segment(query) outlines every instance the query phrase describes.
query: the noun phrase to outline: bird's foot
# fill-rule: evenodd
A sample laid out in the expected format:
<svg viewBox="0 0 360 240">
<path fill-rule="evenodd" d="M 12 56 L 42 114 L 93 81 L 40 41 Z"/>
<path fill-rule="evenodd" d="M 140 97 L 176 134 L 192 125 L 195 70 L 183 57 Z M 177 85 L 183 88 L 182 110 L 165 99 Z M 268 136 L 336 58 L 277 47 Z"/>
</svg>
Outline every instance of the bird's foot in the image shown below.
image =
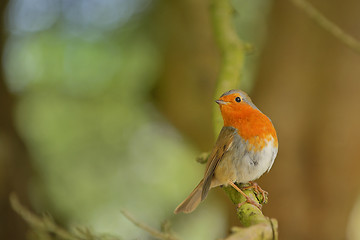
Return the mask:
<svg viewBox="0 0 360 240">
<path fill-rule="evenodd" d="M 262 189 L 256 182 L 250 181 L 249 184 L 251 185 L 244 187 L 242 187 L 242 190 L 253 189 L 254 189 L 254 190 L 256 194 L 256 195 L 260 194 L 262 195 L 262 199 L 259 199 L 259 202 L 260 200 L 262 204 L 267 203 L 268 199 L 268 192 Z"/>
<path fill-rule="evenodd" d="M 246 196 L 246 201 L 244 202 L 239 203 L 237 206 L 239 208 L 246 203 L 249 203 L 255 206 L 261 210 L 262 210 L 262 205 L 251 199 L 250 197 Z"/>
<path fill-rule="evenodd" d="M 262 209 L 262 205 L 252 199 L 247 195 L 237 186 L 236 185 L 235 183 L 231 182 L 229 182 L 230 185 L 241 194 L 245 197 L 246 201 L 238 204 L 238 208 L 242 206 L 243 204 L 248 203 L 249 203 L 257 207 L 261 210 Z"/>
</svg>

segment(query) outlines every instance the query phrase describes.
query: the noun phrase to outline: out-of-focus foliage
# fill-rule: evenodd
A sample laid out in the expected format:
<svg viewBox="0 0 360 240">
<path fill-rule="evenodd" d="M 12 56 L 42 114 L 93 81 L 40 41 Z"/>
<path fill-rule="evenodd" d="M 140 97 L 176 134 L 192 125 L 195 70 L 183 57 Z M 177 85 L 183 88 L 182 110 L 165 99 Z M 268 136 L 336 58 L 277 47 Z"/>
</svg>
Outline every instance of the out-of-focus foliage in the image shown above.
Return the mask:
<svg viewBox="0 0 360 240">
<path fill-rule="evenodd" d="M 95 233 L 115 234 L 125 239 L 147 239 L 147 235 L 123 217 L 119 210 L 125 209 L 137 219 L 155 228 L 166 218 L 172 221 L 174 230 L 183 239 L 213 239 L 224 237 L 230 226 L 238 224 L 237 220 L 232 223 L 233 206 L 215 197 L 216 189 L 192 215 L 173 215 L 173 209 L 192 189 L 200 179 L 204 167 L 194 161 L 199 152 L 189 141 L 204 149 L 211 150 L 211 106 L 213 99 L 211 92 L 219 64 L 219 57 L 210 28 L 209 1 L 122 0 L 10 0 L 6 13 L 7 38 L 2 58 L 7 86 L 16 97 L 16 125 L 30 153 L 35 173 L 30 184 L 29 194 L 36 212 L 50 212 L 61 225 L 89 227 Z M 359 206 L 353 207 L 358 186 L 359 153 L 358 148 L 360 112 L 358 107 L 359 97 L 359 56 L 310 21 L 304 13 L 286 1 L 239 0 L 231 1 L 234 7 L 234 22 L 242 41 L 252 44 L 254 51 L 248 53 L 242 85 L 262 111 L 272 119 L 277 130 L 280 147 L 277 159 L 270 173 L 260 179 L 261 185 L 270 192 L 269 206 L 264 206 L 264 213 L 279 220 L 280 237 L 291 239 L 342 239 L 347 226 L 349 239 L 356 239 L 358 232 Z M 323 0 L 316 2 L 318 9 L 356 38 L 359 1 L 351 0 L 339 4 Z M 14 138 L 1 136 L 2 157 L 8 153 Z M 340 188 L 342 196 L 335 195 Z M 12 106 L 4 113 L 12 112 Z M 12 159 L 22 158 L 15 154 Z M 1 172 L 12 172 L 5 168 Z"/>
<path fill-rule="evenodd" d="M 165 219 L 173 216 L 173 210 L 189 190 L 183 187 L 197 182 L 201 166 L 195 162 L 196 152 L 161 115 L 151 101 L 151 92 L 154 86 L 161 59 L 155 45 L 146 30 L 147 12 L 151 3 L 145 0 L 57 1 L 30 1 L 12 0 L 8 10 L 8 26 L 10 33 L 6 46 L 5 65 L 8 87 L 18 95 L 17 124 L 30 150 L 38 176 L 32 181 L 30 192 L 33 202 L 39 211 L 48 211 L 68 225 L 85 225 L 99 232 L 116 234 L 127 239 L 147 236 L 121 215 L 120 210 L 125 209 L 143 221 L 157 226 Z M 188 221 L 177 226 L 177 231 L 193 238 L 223 235 L 225 221 L 219 221 L 218 228 L 207 229 L 206 221 L 213 222 L 206 214 L 221 216 L 220 212 L 207 213 L 201 210 Z M 189 223 L 199 226 L 192 231 L 185 230 Z"/>
</svg>

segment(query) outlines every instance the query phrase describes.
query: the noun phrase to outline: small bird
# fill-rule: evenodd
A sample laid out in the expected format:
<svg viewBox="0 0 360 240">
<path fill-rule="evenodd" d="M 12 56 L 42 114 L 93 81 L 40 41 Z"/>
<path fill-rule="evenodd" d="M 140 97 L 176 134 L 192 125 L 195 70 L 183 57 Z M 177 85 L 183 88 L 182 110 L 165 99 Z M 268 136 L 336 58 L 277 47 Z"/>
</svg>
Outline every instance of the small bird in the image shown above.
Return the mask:
<svg viewBox="0 0 360 240">
<path fill-rule="evenodd" d="M 201 201 L 205 199 L 210 189 L 222 185 L 226 186 L 230 185 L 246 197 L 246 201 L 261 208 L 262 207 L 245 194 L 235 183 L 250 183 L 250 186 L 260 191 L 264 192 L 257 184 L 253 182 L 266 172 L 270 170 L 273 164 L 278 151 L 278 142 L 276 132 L 270 119 L 259 110 L 252 102 L 249 96 L 244 92 L 240 90 L 230 90 L 222 95 L 216 102 L 220 106 L 220 110 L 224 121 L 224 125 L 220 132 L 214 147 L 208 159 L 204 177 L 191 193 L 174 211 L 175 214 L 180 212 L 189 213 L 193 211 Z"/>
</svg>

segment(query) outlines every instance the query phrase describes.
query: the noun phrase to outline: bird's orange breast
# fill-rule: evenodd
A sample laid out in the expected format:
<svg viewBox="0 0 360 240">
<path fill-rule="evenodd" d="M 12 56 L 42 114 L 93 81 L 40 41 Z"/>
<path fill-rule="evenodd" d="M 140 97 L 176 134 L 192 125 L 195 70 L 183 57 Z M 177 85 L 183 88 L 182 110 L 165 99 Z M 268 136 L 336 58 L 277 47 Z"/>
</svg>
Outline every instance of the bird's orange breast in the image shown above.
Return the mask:
<svg viewBox="0 0 360 240">
<path fill-rule="evenodd" d="M 238 130 L 238 134 L 245 140 L 249 142 L 248 150 L 261 150 L 269 140 L 274 139 L 274 147 L 277 147 L 277 135 L 272 123 L 269 118 L 258 110 L 253 108 L 247 104 L 239 104 L 237 107 L 222 105 L 221 111 L 223 118 L 224 122 L 224 126 L 229 126 L 234 127 Z"/>
</svg>

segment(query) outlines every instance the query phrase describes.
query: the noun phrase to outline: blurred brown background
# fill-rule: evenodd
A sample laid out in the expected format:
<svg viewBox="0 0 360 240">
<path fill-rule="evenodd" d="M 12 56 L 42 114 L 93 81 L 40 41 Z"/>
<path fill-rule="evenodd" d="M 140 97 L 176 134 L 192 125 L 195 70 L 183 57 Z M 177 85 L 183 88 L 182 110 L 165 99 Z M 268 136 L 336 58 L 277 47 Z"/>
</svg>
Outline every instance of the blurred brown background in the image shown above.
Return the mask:
<svg viewBox="0 0 360 240">
<path fill-rule="evenodd" d="M 174 216 L 172 210 L 192 189 L 203 174 L 203 167 L 193 160 L 200 152 L 210 150 L 215 139 L 212 132 L 211 110 L 214 103 L 213 93 L 220 62 L 219 53 L 215 43 L 209 13 L 210 1 L 118 0 L 35 0 L 11 0 L 1 2 L 1 51 L 3 61 L 0 84 L 0 239 L 25 239 L 29 230 L 24 221 L 11 210 L 8 201 L 9 193 L 15 191 L 23 203 L 37 212 L 49 212 L 64 226 L 87 226 L 99 233 L 111 233 L 127 239 L 151 239 L 147 234 L 133 226 L 119 213 L 120 209 L 127 209 L 144 222 L 156 227 L 166 218 L 172 221 L 174 230 L 183 239 L 214 239 L 226 236 L 231 226 L 237 225 L 233 206 L 221 190 L 215 190 L 194 214 Z M 233 1 L 235 25 L 241 39 L 254 45 L 256 51 L 248 55 L 242 88 L 248 92 L 257 106 L 272 119 L 279 136 L 279 154 L 271 171 L 258 181 L 270 194 L 270 203 L 264 207 L 264 214 L 278 219 L 280 239 L 360 239 L 360 209 L 359 205 L 360 165 L 360 55 L 346 46 L 308 18 L 304 12 L 287 1 Z M 323 13 L 347 32 L 360 40 L 360 2 L 354 0 L 344 1 L 310 1 Z"/>
</svg>

